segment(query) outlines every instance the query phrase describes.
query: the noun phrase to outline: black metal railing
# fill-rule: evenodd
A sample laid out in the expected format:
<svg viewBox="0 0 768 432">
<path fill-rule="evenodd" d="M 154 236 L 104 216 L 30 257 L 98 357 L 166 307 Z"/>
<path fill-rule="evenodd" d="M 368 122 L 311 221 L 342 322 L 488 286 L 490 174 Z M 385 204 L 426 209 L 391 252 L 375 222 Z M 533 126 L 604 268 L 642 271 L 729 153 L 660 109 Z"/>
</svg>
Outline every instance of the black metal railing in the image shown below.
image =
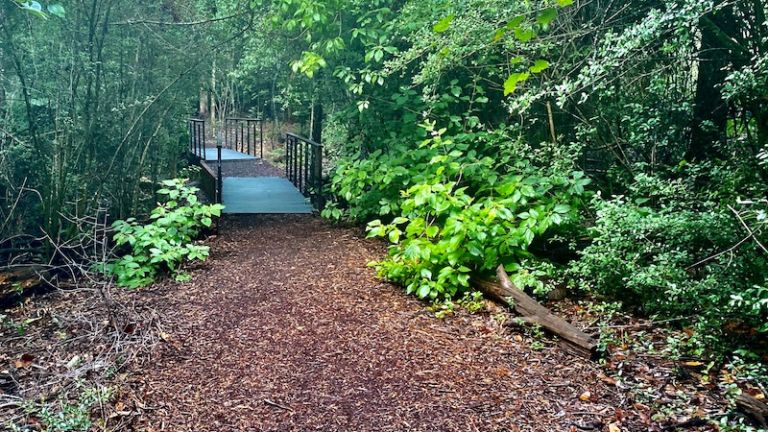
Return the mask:
<svg viewBox="0 0 768 432">
<path fill-rule="evenodd" d="M 224 120 L 223 135 L 223 147 L 257 157 L 264 159 L 264 128 L 262 119 L 258 118 L 249 118 L 229 117 Z"/>
<path fill-rule="evenodd" d="M 197 119 L 189 119 L 188 123 L 190 142 L 190 152 L 200 159 L 205 159 L 206 137 L 206 129 L 205 120 Z"/>
<path fill-rule="evenodd" d="M 297 188 L 304 196 L 309 198 L 315 208 L 319 210 L 323 209 L 322 187 L 323 189 L 322 170 L 323 146 L 309 139 L 290 133 L 289 132 L 286 136 L 285 163 L 285 172 L 286 176 Z"/>
<path fill-rule="evenodd" d="M 223 186 L 222 161 L 222 141 L 219 137 L 217 140 L 217 165 L 216 190 L 216 194 L 215 203 L 222 204 Z"/>
</svg>

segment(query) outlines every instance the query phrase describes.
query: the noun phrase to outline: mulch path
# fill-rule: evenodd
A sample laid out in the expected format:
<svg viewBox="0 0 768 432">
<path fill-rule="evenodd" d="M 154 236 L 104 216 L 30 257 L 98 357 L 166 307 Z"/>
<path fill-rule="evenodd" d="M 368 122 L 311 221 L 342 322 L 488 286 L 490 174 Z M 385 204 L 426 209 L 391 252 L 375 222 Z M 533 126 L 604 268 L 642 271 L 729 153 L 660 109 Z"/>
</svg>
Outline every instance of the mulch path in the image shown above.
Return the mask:
<svg viewBox="0 0 768 432">
<path fill-rule="evenodd" d="M 220 236 L 212 240 L 212 257 L 193 271 L 193 281 L 183 284 L 167 283 L 156 290 L 163 342 L 133 380 L 145 411 L 133 429 L 144 431 L 287 431 L 294 430 L 351 431 L 551 431 L 604 430 L 623 399 L 615 387 L 608 385 L 598 365 L 571 357 L 550 346 L 540 351 L 531 350 L 529 338 L 512 337 L 508 328 L 500 323 L 498 313 L 461 314 L 441 320 L 431 316 L 420 302 L 404 294 L 401 289 L 379 281 L 366 263 L 383 255 L 381 244 L 363 239 L 359 231 L 333 227 L 312 216 L 279 216 L 225 217 Z"/>
</svg>

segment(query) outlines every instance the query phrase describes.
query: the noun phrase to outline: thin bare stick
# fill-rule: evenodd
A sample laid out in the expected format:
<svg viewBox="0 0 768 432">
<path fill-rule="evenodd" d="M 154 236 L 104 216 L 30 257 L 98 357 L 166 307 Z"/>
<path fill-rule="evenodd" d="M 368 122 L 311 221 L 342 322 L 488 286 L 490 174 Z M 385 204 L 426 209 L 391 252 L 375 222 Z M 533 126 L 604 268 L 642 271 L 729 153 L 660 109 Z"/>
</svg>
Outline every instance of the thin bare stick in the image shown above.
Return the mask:
<svg viewBox="0 0 768 432">
<path fill-rule="evenodd" d="M 746 223 L 741 216 L 731 205 L 726 206 L 731 210 L 748 233 L 750 236 L 763 251 L 768 254 L 768 250 L 759 240 L 751 228 Z"/>
<path fill-rule="evenodd" d="M 208 24 L 238 17 L 244 15 L 244 13 L 237 13 L 229 16 L 189 22 L 172 22 L 149 20 L 144 19 L 142 20 L 130 20 L 122 22 L 115 22 L 109 24 L 117 26 L 136 25 L 149 24 L 167 26 L 192 26 Z"/>
</svg>

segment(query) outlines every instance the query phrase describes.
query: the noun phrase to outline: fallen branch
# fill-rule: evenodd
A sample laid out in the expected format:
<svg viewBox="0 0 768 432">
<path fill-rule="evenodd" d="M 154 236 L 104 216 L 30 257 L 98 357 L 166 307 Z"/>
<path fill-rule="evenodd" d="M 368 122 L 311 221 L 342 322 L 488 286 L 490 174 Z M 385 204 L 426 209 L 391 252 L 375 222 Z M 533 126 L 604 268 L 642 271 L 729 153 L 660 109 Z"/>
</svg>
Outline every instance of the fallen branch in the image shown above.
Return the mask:
<svg viewBox="0 0 768 432">
<path fill-rule="evenodd" d="M 768 428 L 768 404 L 748 394 L 743 393 L 736 398 L 736 407 L 741 411 L 748 415 L 758 422 L 759 425 L 764 428 Z"/>
<path fill-rule="evenodd" d="M 594 357 L 597 345 L 595 340 L 563 319 L 554 315 L 547 309 L 514 285 L 510 280 L 502 265 L 497 268 L 497 280 L 472 280 L 473 285 L 491 299 L 504 303 L 521 315 L 524 322 L 540 326 L 549 332 L 558 336 L 561 340 L 560 347 L 572 354 L 589 359 Z"/>
</svg>

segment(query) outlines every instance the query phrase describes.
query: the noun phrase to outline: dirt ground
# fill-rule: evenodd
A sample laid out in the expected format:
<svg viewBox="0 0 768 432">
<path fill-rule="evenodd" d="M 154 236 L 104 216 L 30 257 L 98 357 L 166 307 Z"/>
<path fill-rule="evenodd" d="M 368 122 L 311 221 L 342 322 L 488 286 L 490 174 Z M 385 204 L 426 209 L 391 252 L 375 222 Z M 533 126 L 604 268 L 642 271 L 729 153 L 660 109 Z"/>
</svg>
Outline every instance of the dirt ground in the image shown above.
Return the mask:
<svg viewBox="0 0 768 432">
<path fill-rule="evenodd" d="M 761 387 L 692 358 L 670 359 L 662 350 L 672 331 L 621 313 L 607 322 L 604 311 L 570 300 L 549 304 L 556 312 L 592 334 L 610 329 L 613 335 L 600 363 L 577 358 L 560 351 L 553 338 L 512 325 L 513 317 L 507 310 L 487 302 L 485 310 L 472 315 L 460 309 L 442 320 L 401 288 L 379 281 L 367 263 L 385 254 L 384 244 L 363 238 L 361 230 L 334 227 L 314 216 L 225 216 L 219 234 L 204 241 L 212 248 L 209 260 L 191 267 L 192 280 L 183 284 L 168 280 L 134 292 L 115 288 L 62 290 L 30 298 L 0 314 L 0 430 L 38 431 L 50 426 L 43 413 L 44 406 L 61 413 L 78 404 L 77 397 L 88 389 L 108 389 L 102 401 L 85 409 L 93 424 L 90 431 L 568 431 L 632 432 L 639 431 L 716 431 L 711 421 L 733 413 L 722 391 L 734 383 L 756 396 Z"/>
<path fill-rule="evenodd" d="M 160 310 L 168 341 L 135 379 L 145 405 L 150 407 L 134 430 L 202 431 L 313 430 L 512 431 L 602 429 L 603 417 L 612 417 L 621 397 L 601 379 L 601 371 L 595 364 L 570 357 L 551 347 L 534 352 L 525 340 L 508 337 L 506 328 L 489 313 L 456 316 L 441 320 L 428 316 L 422 303 L 405 295 L 401 289 L 379 282 L 366 263 L 382 255 L 381 246 L 360 238 L 357 231 L 335 228 L 309 216 L 254 216 L 223 220 L 222 236 L 213 241 L 211 258 L 195 272 L 192 283 L 169 286 Z"/>
</svg>

